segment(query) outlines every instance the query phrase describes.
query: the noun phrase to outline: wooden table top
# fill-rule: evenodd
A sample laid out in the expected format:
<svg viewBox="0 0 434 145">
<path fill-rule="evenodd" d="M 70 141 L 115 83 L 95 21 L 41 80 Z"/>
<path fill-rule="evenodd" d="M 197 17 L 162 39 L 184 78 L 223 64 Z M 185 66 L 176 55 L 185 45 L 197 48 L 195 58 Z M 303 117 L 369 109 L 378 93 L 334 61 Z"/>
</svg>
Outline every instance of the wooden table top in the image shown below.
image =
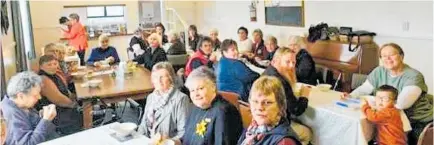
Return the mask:
<svg viewBox="0 0 434 145">
<path fill-rule="evenodd" d="M 77 99 L 85 99 L 95 97 L 104 98 L 108 98 L 127 95 L 131 95 L 151 92 L 154 88 L 151 82 L 151 72 L 145 68 L 139 67 L 131 74 L 124 74 L 123 72 L 119 71 L 115 77 L 110 74 L 105 74 L 98 76 L 93 77 L 92 79 L 101 79 L 102 83 L 98 87 L 94 88 L 88 87 L 83 87 L 82 84 L 86 82 L 82 79 L 74 79 L 74 84 L 76 89 Z"/>
</svg>

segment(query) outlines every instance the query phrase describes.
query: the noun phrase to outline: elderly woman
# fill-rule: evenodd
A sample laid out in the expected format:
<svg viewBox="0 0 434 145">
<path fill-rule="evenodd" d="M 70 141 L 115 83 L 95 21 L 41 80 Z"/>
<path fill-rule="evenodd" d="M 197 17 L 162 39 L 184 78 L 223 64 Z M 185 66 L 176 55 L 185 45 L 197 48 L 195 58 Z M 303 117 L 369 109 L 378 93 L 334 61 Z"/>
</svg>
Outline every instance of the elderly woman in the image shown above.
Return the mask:
<svg viewBox="0 0 434 145">
<path fill-rule="evenodd" d="M 203 66 L 194 70 L 187 79 L 185 84 L 190 92 L 190 97 L 194 105 L 187 120 L 187 123 L 185 127 L 185 133 L 182 139 L 182 143 L 185 145 L 201 145 L 205 144 L 210 145 L 224 145 L 222 144 L 231 145 L 236 144 L 238 139 L 241 134 L 242 128 L 241 116 L 236 107 L 234 106 L 217 94 L 215 78 L 214 73 L 208 68 Z"/>
<path fill-rule="evenodd" d="M 389 85 L 394 87 L 400 91 L 399 95 L 398 95 L 395 107 L 404 110 L 411 123 L 412 130 L 409 134 L 408 138 L 409 140 L 409 144 L 416 144 L 418 137 L 425 126 L 427 124 L 433 121 L 432 114 L 433 116 L 433 111 L 432 96 L 427 95 L 428 89 L 425 83 L 423 75 L 418 71 L 412 68 L 403 62 L 404 58 L 404 53 L 401 47 L 394 43 L 389 43 L 383 45 L 380 49 L 380 58 L 383 63 L 383 65 L 376 68 L 369 74 L 367 80 L 350 94 L 351 97 L 357 97 L 371 94 L 377 88 L 383 85 Z"/>
<path fill-rule="evenodd" d="M 167 51 L 167 55 L 177 55 L 186 54 L 186 52 L 185 45 L 182 43 L 178 33 L 171 31 L 168 36 L 169 41 L 171 44 Z"/>
<path fill-rule="evenodd" d="M 286 114 L 287 112 L 287 119 L 291 121 L 291 128 L 295 131 L 303 145 L 307 145 L 311 140 L 312 134 L 309 128 L 305 126 L 294 121 L 296 116 L 299 116 L 305 112 L 308 105 L 308 98 L 310 91 L 310 89 L 306 87 L 302 87 L 299 92 L 300 95 L 297 95 L 293 92 L 296 92 L 295 88 L 297 80 L 296 81 L 295 66 L 296 61 L 295 56 L 297 55 L 293 51 L 286 47 L 282 47 L 277 50 L 275 55 L 272 60 L 271 63 L 264 72 L 263 75 L 272 76 L 278 78 L 283 85 L 286 97 L 287 107 Z"/>
<path fill-rule="evenodd" d="M 133 59 L 138 56 L 144 53 L 145 49 L 149 46 L 148 42 L 146 41 L 145 32 L 143 32 L 140 28 L 136 30 L 133 37 L 132 37 L 130 41 L 128 50 L 129 54 L 129 59 Z"/>
<path fill-rule="evenodd" d="M 36 106 L 38 110 L 45 106 L 49 104 L 54 104 L 59 107 L 55 108 L 59 113 L 54 122 L 56 125 L 58 131 L 63 135 L 65 135 L 77 132 L 81 130 L 82 118 L 80 114 L 77 110 L 77 103 L 75 100 L 75 96 L 68 89 L 66 81 L 56 73 L 58 66 L 58 61 L 54 56 L 50 55 L 45 55 L 40 57 L 39 63 L 40 67 L 39 76 L 41 74 L 43 87 L 42 85 L 41 95 L 43 96 Z"/>
<path fill-rule="evenodd" d="M 150 45 L 145 51 L 144 53 L 133 60 L 134 61 L 138 62 L 138 64 L 143 64 L 145 68 L 151 70 L 154 65 L 159 62 L 166 61 L 168 60 L 166 54 L 166 53 L 162 47 L 161 46 L 161 40 L 160 35 L 156 34 L 158 33 L 153 33 L 148 37 L 148 41 Z"/>
<path fill-rule="evenodd" d="M 161 42 L 162 42 L 161 44 L 163 45 L 167 43 L 168 43 L 168 39 L 166 34 L 165 36 L 165 30 L 166 30 L 163 24 L 161 23 L 157 23 L 155 26 L 156 33 L 161 37 Z"/>
<path fill-rule="evenodd" d="M 201 46 L 200 49 L 193 54 L 188 61 L 185 68 L 185 74 L 183 75 L 187 76 L 191 73 L 190 72 L 199 67 L 204 65 L 208 67 L 209 68 L 213 68 L 214 61 L 215 63 L 216 61 L 216 55 L 212 53 L 212 43 L 211 38 L 207 37 L 204 37 L 201 42 L 200 45 Z"/>
<path fill-rule="evenodd" d="M 238 60 L 238 54 L 237 43 L 231 39 L 227 39 L 223 41 L 221 49 L 223 56 L 218 63 L 215 71 L 217 78 L 217 87 L 219 91 L 236 92 L 240 97 L 239 99 L 247 102 L 247 99 L 249 94 L 250 88 L 254 80 L 256 80 L 259 76 L 259 74 L 253 71 L 244 63 L 240 60 Z"/>
<path fill-rule="evenodd" d="M 199 47 L 200 47 L 199 43 L 201 39 L 201 37 L 198 33 L 197 31 L 197 27 L 194 25 L 190 25 L 188 31 L 188 36 L 189 36 L 188 38 L 190 49 L 191 50 L 195 52 L 198 48 Z"/>
<path fill-rule="evenodd" d="M 219 33 L 217 29 L 216 28 L 212 28 L 214 29 L 211 29 L 209 33 L 209 38 L 210 36 L 213 48 L 213 51 L 217 51 L 220 48 L 221 42 L 218 38 Z"/>
<path fill-rule="evenodd" d="M 249 38 L 248 40 L 248 29 L 242 26 L 237 30 L 237 31 L 239 39 L 237 43 L 238 43 L 239 51 L 239 52 L 243 54 L 251 52 L 252 46 L 252 42 Z"/>
<path fill-rule="evenodd" d="M 268 36 L 265 42 L 265 48 L 260 56 L 256 56 L 254 59 L 254 63 L 253 64 L 264 68 L 268 66 L 274 55 L 276 51 L 279 47 L 277 44 L 277 40 L 276 37 L 272 36 Z"/>
<path fill-rule="evenodd" d="M 99 45 L 101 46 L 92 49 L 92 51 L 87 61 L 88 66 L 89 65 L 92 65 L 98 67 L 104 64 L 115 64 L 120 62 L 120 60 L 115 47 L 109 46 L 109 36 L 104 34 L 99 37 Z"/>
<path fill-rule="evenodd" d="M 257 57 L 264 58 L 262 57 L 266 55 L 262 54 L 265 52 L 265 47 L 263 37 L 263 31 L 262 33 L 261 29 L 255 29 L 253 32 L 253 40 L 252 49 L 253 57 Z"/>
<path fill-rule="evenodd" d="M 175 73 L 171 64 L 167 62 L 160 62 L 153 66 L 151 77 L 152 75 L 152 82 L 155 88 L 155 89 L 147 98 L 147 104 L 145 108 L 144 115 L 145 115 L 139 128 L 139 132 L 144 134 L 148 137 L 153 137 L 157 134 L 175 140 L 179 140 L 184 135 L 185 129 L 186 118 L 188 114 L 191 104 L 188 96 L 184 94 L 178 90 L 175 84 Z"/>
<path fill-rule="evenodd" d="M 284 90 L 282 85 L 278 79 L 274 77 L 267 76 L 263 76 L 254 82 L 250 95 L 249 99 L 250 109 L 252 114 L 253 120 L 245 132 L 243 133 L 238 142 L 239 145 L 260 145 L 262 144 L 267 145 L 271 144 L 276 145 L 297 145 L 301 143 L 298 141 L 296 133 L 290 129 L 290 122 L 286 118 L 286 98 Z"/>
<path fill-rule="evenodd" d="M 289 39 L 289 48 L 296 53 L 296 73 L 298 82 L 305 83 L 305 84 L 316 85 L 317 83 L 317 78 L 315 68 L 315 63 L 313 59 L 309 53 L 304 49 L 305 45 L 304 41 L 303 41 L 302 37 L 298 36 L 291 36 Z"/>
<path fill-rule="evenodd" d="M 48 140 L 48 139 L 52 138 L 55 133 L 55 125 L 51 122 L 56 116 L 56 109 L 55 105 L 44 106 L 40 113 L 33 108 L 40 98 L 40 94 L 42 82 L 42 78 L 35 73 L 28 71 L 18 73 L 10 79 L 7 88 L 7 95 L 3 99 L 0 106 L 7 124 L 6 138 L 5 145 L 35 145 Z"/>
</svg>

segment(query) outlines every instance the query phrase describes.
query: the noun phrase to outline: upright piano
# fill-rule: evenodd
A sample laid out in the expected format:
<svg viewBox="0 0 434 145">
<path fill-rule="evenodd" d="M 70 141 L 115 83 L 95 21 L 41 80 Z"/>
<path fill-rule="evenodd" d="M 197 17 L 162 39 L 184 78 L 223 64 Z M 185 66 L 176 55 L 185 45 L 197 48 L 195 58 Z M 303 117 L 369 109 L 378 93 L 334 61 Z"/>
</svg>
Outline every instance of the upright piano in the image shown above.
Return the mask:
<svg viewBox="0 0 434 145">
<path fill-rule="evenodd" d="M 352 75 L 355 73 L 368 75 L 371 71 L 379 65 L 379 46 L 374 42 L 364 43 L 359 44 L 357 48 L 353 51 L 349 50 L 349 43 L 344 42 L 327 40 L 328 41 L 317 40 L 316 42 L 312 43 L 307 42 L 307 50 L 313 58 L 316 64 L 339 73 L 341 74 L 342 91 L 349 92 L 355 88 L 351 88 Z M 351 47 L 354 48 L 357 44 L 352 44 Z"/>
</svg>

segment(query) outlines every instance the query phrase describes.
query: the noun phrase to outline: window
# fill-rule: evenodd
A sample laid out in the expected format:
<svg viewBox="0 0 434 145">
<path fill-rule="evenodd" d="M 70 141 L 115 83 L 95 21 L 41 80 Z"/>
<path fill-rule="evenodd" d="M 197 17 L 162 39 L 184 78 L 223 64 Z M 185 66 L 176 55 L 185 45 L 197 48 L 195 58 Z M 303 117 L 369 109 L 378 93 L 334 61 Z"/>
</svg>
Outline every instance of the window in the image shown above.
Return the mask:
<svg viewBox="0 0 434 145">
<path fill-rule="evenodd" d="M 87 9 L 87 18 L 94 18 L 111 17 L 124 17 L 124 6 L 118 5 L 114 5 L 116 6 L 88 6 Z"/>
</svg>

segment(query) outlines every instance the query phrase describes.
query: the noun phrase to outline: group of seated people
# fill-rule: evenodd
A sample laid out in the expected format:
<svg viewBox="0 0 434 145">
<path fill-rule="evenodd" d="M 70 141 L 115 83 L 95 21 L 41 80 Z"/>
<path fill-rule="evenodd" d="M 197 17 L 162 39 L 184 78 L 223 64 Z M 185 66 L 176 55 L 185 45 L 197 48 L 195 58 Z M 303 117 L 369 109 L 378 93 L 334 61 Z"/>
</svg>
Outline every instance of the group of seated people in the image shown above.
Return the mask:
<svg viewBox="0 0 434 145">
<path fill-rule="evenodd" d="M 169 138 L 179 144 L 191 145 L 208 144 L 237 144 L 242 145 L 265 144 L 294 145 L 308 145 L 314 136 L 309 128 L 296 118 L 305 113 L 308 107 L 310 88 L 303 85 L 300 90 L 296 90 L 296 82 L 315 85 L 317 81 L 315 75 L 315 62 L 306 50 L 303 38 L 296 36 L 289 38 L 289 47 L 277 46 L 277 39 L 271 35 L 264 42 L 262 31 L 256 28 L 253 33 L 253 42 L 247 38 L 248 30 L 242 26 L 238 30 L 239 40 L 226 39 L 221 42 L 218 38 L 218 31 L 214 28 L 210 33 L 211 37 L 198 35 L 196 26 L 192 25 L 189 30 L 189 49 L 193 50 L 183 72 L 185 83 L 180 82 L 177 74 L 167 59 L 167 52 L 162 47 L 162 43 L 183 46 L 183 42 L 176 33 L 170 32 L 167 37 L 164 33 L 164 26 L 158 24 L 156 33 L 151 34 L 145 42 L 143 36 L 134 36 L 130 47 L 134 54 L 132 61 L 136 61 L 145 68 L 151 70 L 151 81 L 155 89 L 146 99 L 147 104 L 138 131 L 156 142 Z M 1 106 L 7 125 L 6 144 L 36 144 L 63 135 L 80 131 L 82 120 L 77 108 L 78 104 L 72 88 L 68 87 L 71 82 L 66 71 L 61 64 L 64 56 L 60 48 L 46 49 L 54 51 L 40 57 L 38 74 L 31 72 L 21 72 L 12 77 L 7 86 L 7 94 L 2 101 Z M 428 90 L 421 73 L 403 62 L 404 53 L 399 45 L 389 42 L 380 48 L 380 58 L 383 64 L 372 71 L 363 85 L 343 97 L 356 97 L 376 93 L 378 105 L 370 104 L 363 106 L 362 110 L 370 121 L 377 125 L 377 136 L 376 141 L 380 144 L 404 144 L 408 142 L 413 145 L 425 125 L 431 122 L 433 113 L 432 98 L 427 94 Z M 95 66 L 102 65 L 105 60 L 109 65 L 120 61 L 114 48 L 109 46 L 107 36 L 100 36 L 100 47 L 93 49 L 87 64 Z M 218 92 L 220 91 L 233 92 L 239 95 L 239 99 L 249 103 L 252 119 L 248 127 L 243 129 L 242 119 L 237 107 L 227 101 Z M 396 116 L 396 109 L 404 110 L 409 119 L 413 129 L 408 135 L 407 141 Z M 266 68 L 261 75 L 250 69 L 243 59 L 254 65 Z M 379 106 L 379 110 L 374 110 L 372 106 Z M 175 52 L 186 53 L 185 48 L 181 51 Z M 186 88 L 188 92 L 183 92 L 181 88 Z M 220 58 L 216 57 L 216 52 L 220 54 Z M 268 64 L 260 62 L 268 60 Z M 398 131 L 390 132 L 390 128 Z"/>
</svg>

